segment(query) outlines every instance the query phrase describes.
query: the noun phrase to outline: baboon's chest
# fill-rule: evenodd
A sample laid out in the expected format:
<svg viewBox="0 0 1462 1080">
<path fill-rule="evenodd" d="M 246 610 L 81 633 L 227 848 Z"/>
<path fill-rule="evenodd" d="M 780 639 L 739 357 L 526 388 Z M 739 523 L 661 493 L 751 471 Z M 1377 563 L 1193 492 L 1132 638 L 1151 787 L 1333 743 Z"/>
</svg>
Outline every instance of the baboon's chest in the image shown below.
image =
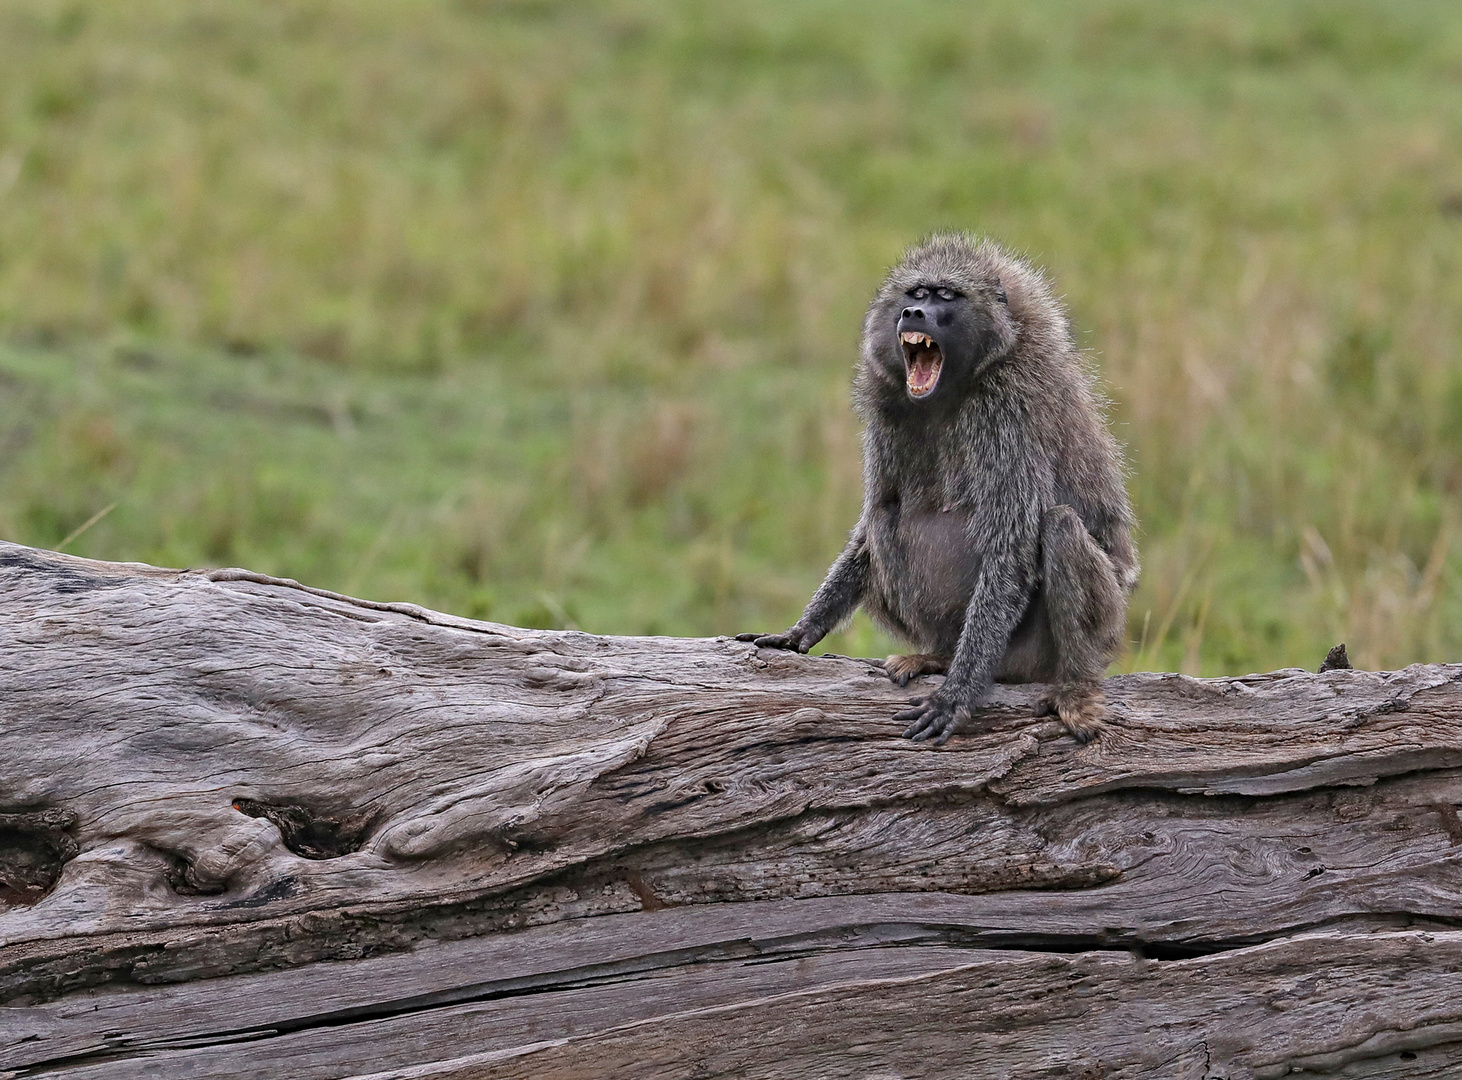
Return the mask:
<svg viewBox="0 0 1462 1080">
<path fill-rule="evenodd" d="M 890 503 L 878 517 L 870 539 L 870 552 L 879 584 L 895 609 L 907 612 L 918 611 L 940 619 L 951 613 L 962 613 L 972 593 L 980 565 L 980 556 L 968 536 L 969 511 L 953 507 L 948 509 Z"/>
</svg>

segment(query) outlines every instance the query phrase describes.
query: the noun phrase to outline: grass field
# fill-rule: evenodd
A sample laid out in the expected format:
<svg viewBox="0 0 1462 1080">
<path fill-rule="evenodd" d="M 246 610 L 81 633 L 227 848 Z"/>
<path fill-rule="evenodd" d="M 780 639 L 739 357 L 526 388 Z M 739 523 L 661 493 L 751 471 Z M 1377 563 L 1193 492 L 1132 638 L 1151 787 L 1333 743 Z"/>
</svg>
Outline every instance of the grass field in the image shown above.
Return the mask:
<svg viewBox="0 0 1462 1080">
<path fill-rule="evenodd" d="M 482 618 L 604 632 L 709 634 L 781 627 L 793 619 L 843 540 L 859 506 L 858 435 L 846 394 L 863 306 L 888 265 L 923 232 L 954 227 L 993 234 L 1052 271 L 1113 400 L 1112 419 L 1130 452 L 1145 568 L 1123 666 L 1218 673 L 1314 664 L 1340 639 L 1366 667 L 1462 657 L 1462 12 L 1450 1 L 1281 3 L 1142 0 L 996 3 L 743 0 L 733 5 L 641 0 L 275 0 L 258 6 L 207 0 L 8 0 L 0 9 L 0 537 L 51 547 L 112 506 L 66 548 L 82 555 L 177 565 L 238 564 L 372 597 L 412 600 Z M 826 647 L 870 653 L 888 645 L 861 619 Z"/>
</svg>

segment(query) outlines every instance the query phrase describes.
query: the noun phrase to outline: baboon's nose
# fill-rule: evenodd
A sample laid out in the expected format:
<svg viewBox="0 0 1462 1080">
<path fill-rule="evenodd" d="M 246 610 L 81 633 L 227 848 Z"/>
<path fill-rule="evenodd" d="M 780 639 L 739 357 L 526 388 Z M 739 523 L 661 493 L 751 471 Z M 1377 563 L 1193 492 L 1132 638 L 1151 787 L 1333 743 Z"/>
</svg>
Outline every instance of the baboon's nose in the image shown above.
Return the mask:
<svg viewBox="0 0 1462 1080">
<path fill-rule="evenodd" d="M 918 319 L 922 320 L 925 314 L 921 308 L 905 308 L 902 313 L 902 319 Z"/>
</svg>

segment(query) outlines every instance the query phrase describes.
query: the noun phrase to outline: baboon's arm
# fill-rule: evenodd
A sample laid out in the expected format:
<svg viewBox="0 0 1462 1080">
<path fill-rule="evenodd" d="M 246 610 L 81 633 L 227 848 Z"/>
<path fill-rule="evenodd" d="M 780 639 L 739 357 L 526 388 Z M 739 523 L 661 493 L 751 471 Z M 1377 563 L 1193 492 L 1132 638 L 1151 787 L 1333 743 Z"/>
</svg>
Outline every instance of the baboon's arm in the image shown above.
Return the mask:
<svg viewBox="0 0 1462 1080">
<path fill-rule="evenodd" d="M 863 528 L 858 528 L 832 565 L 824 581 L 812 597 L 798 623 L 816 633 L 818 640 L 851 616 L 867 590 L 870 571 L 870 559 Z"/>
<path fill-rule="evenodd" d="M 992 684 L 994 673 L 1024 612 L 1038 576 L 1039 536 L 1038 499 L 1008 490 L 1013 497 L 1006 501 L 1004 514 L 993 510 L 976 523 L 975 549 L 982 553 L 981 567 L 966 611 L 963 627 L 945 682 L 932 695 L 915 701 L 912 708 L 896 714 L 895 719 L 909 722 L 905 735 L 918 741 L 929 739 L 942 744 L 964 724 Z"/>
<path fill-rule="evenodd" d="M 870 570 L 870 561 L 863 527 L 860 523 L 842 552 L 832 565 L 825 579 L 808 604 L 798 622 L 783 633 L 762 635 L 750 633 L 736 635 L 737 640 L 754 642 L 758 647 L 790 649 L 805 653 L 828 633 L 851 615 L 861 601 L 867 589 Z"/>
</svg>

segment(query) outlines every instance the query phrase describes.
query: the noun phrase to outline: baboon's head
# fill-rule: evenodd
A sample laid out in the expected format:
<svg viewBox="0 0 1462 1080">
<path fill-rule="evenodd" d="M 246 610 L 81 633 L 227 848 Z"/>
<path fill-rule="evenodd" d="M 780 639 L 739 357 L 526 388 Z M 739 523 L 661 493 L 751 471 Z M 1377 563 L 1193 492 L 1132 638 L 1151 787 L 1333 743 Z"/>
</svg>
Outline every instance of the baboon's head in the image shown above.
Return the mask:
<svg viewBox="0 0 1462 1080">
<path fill-rule="evenodd" d="M 888 276 L 870 308 L 864 326 L 863 352 L 865 368 L 887 392 L 901 387 L 910 402 L 930 402 L 962 397 L 981 373 L 1014 348 L 1019 329 L 1007 290 L 1018 282 L 1002 280 L 1025 268 L 991 243 L 959 235 L 938 235 L 909 252 Z"/>
</svg>

